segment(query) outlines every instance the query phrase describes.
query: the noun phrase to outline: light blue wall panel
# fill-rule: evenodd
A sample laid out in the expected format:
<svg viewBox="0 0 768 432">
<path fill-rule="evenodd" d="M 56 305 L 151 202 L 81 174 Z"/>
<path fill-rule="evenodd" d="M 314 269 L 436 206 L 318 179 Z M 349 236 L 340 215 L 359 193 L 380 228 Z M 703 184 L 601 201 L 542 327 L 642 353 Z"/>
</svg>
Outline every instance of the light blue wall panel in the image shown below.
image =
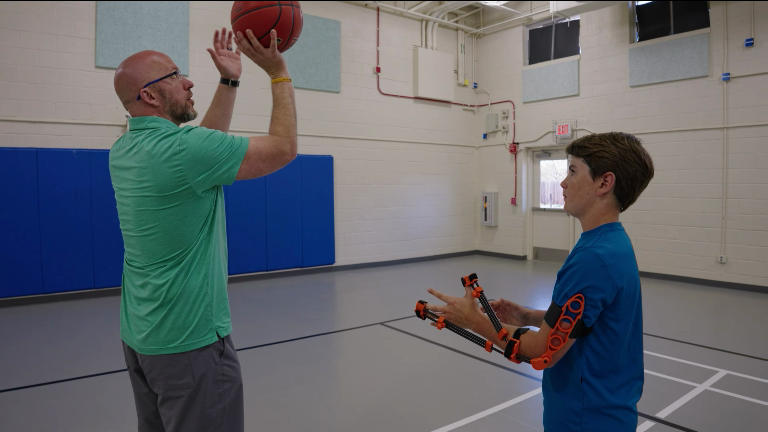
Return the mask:
<svg viewBox="0 0 768 432">
<path fill-rule="evenodd" d="M 551 64 L 523 70 L 522 79 L 522 85 L 523 103 L 575 95 L 579 95 L 579 59 Z"/>
<path fill-rule="evenodd" d="M 694 36 L 671 40 L 638 47 L 629 48 L 629 86 L 635 86 L 708 76 L 709 72 L 708 61 L 709 48 L 708 41 L 709 34 L 700 34 Z"/>
<path fill-rule="evenodd" d="M 189 1 L 97 1 L 96 35 L 96 67 L 115 68 L 127 57 L 137 52 L 145 50 L 156 50 L 169 55 L 184 75 L 189 75 Z"/>
<path fill-rule="evenodd" d="M 288 50 L 284 54 L 293 82 L 294 87 L 340 93 L 341 55 L 341 23 L 339 21 L 303 14 L 304 19 L 302 32 L 296 44 Z"/>
</svg>

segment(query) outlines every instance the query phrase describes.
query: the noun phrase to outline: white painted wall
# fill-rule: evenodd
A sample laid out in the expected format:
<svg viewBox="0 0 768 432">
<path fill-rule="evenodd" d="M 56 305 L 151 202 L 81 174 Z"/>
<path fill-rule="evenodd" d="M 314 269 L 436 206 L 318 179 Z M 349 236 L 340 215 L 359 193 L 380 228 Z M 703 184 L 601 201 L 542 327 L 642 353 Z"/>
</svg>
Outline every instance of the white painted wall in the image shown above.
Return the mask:
<svg viewBox="0 0 768 432">
<path fill-rule="evenodd" d="M 513 192 L 513 159 L 502 145 L 473 149 L 475 145 L 502 143 L 500 134 L 482 142 L 485 108 L 474 114 L 459 107 L 380 96 L 375 86 L 375 10 L 338 2 L 302 2 L 305 13 L 342 21 L 342 92 L 338 94 L 296 89 L 300 133 L 361 137 L 352 139 L 300 136 L 301 154 L 332 154 L 335 159 L 337 264 L 346 264 L 397 259 L 479 249 L 517 255 L 526 255 L 527 239 L 525 211 L 531 204 L 523 194 L 528 167 L 521 154 L 518 167 L 518 207 L 508 205 Z M 639 201 L 621 218 L 635 244 L 640 270 L 768 286 L 768 152 L 766 127 L 733 129 L 729 134 L 728 264 L 714 262 L 719 253 L 722 133 L 717 131 L 640 134 L 656 163 L 656 177 Z M 112 90 L 112 70 L 94 68 L 95 2 L 0 2 L 0 118 L 72 119 L 92 124 L 35 124 L 0 120 L 0 146 L 108 149 L 123 131 L 124 112 Z M 512 99 L 517 102 L 517 141 L 531 140 L 550 129 L 552 118 L 573 117 L 590 130 L 640 132 L 652 129 L 717 125 L 721 123 L 722 2 L 712 2 L 711 72 L 709 77 L 629 89 L 627 76 L 628 20 L 624 7 L 614 7 L 582 15 L 581 91 L 578 97 L 521 104 L 522 26 L 478 38 L 477 82 L 492 92 L 493 100 Z M 205 50 L 215 29 L 227 25 L 230 2 L 191 2 L 190 31 L 190 68 L 200 120 L 214 92 L 218 76 Z M 420 43 L 420 22 L 382 12 L 382 90 L 412 95 L 412 47 Z M 749 2 L 729 2 L 729 63 L 732 74 L 768 71 L 768 6 L 756 1 L 756 48 L 740 48 L 749 30 Z M 269 84 L 264 74 L 246 60 L 232 129 L 267 130 L 271 108 Z M 768 75 L 738 79 L 728 85 L 731 123 L 759 122 L 768 120 Z M 480 190 L 499 191 L 499 227 L 481 229 L 476 212 Z M 440 28 L 438 49 L 455 54 L 456 32 Z M 456 101 L 484 104 L 488 96 L 457 87 Z M 471 74 L 471 42 L 467 56 L 467 74 Z M 549 136 L 528 145 L 551 143 Z M 484 24 L 493 23 L 494 14 L 484 16 Z M 532 2 L 533 9 L 547 2 Z"/>
<path fill-rule="evenodd" d="M 628 12 L 623 5 L 581 15 L 580 96 L 517 105 L 518 142 L 532 141 L 551 128 L 552 119 L 576 118 L 579 125 L 595 132 L 620 131 L 638 133 L 655 162 L 656 176 L 637 203 L 620 217 L 632 240 L 641 271 L 768 286 L 768 126 L 729 130 L 726 251 L 728 263 L 719 265 L 722 183 L 722 132 L 718 130 L 642 134 L 643 131 L 674 128 L 695 128 L 722 124 L 722 83 L 719 79 L 723 62 L 723 2 L 711 2 L 710 65 L 709 77 L 630 88 L 628 84 Z M 478 155 L 478 180 L 481 188 L 499 188 L 501 203 L 508 203 L 500 209 L 500 226 L 496 229 L 483 227 L 479 236 L 479 249 L 512 254 L 526 254 L 525 205 L 510 207 L 512 165 L 504 147 L 480 148 Z M 521 100 L 524 27 L 516 27 L 478 39 L 478 82 L 493 91 L 495 99 Z M 768 71 L 768 4 L 755 1 L 755 47 L 747 49 L 742 46 L 750 31 L 750 2 L 728 2 L 728 68 L 733 75 Z M 736 79 L 728 84 L 729 124 L 768 122 L 768 75 Z M 552 145 L 550 135 L 524 145 Z M 518 196 L 526 189 L 518 185 Z"/>
<path fill-rule="evenodd" d="M 378 93 L 373 69 L 376 63 L 376 12 L 370 9 L 339 2 L 302 2 L 304 13 L 342 21 L 341 94 L 296 89 L 299 132 L 361 137 L 348 139 L 300 136 L 299 152 L 305 154 L 329 154 L 335 157 L 335 195 L 337 264 L 370 262 L 475 250 L 478 220 L 473 205 L 477 203 L 476 152 L 471 131 L 475 115 L 458 107 L 382 96 Z M 96 1 L 76 2 L 0 2 L 0 118 L 80 119 L 85 123 L 97 121 L 124 123 L 125 113 L 113 91 L 113 70 L 94 68 Z M 108 149 L 125 130 L 120 126 L 84 124 L 38 124 L 0 120 L 0 147 L 44 147 Z M 231 2 L 190 2 L 190 78 L 195 84 L 194 91 L 199 122 L 212 99 L 219 77 L 205 49 L 210 46 L 214 30 L 228 25 Z M 381 44 L 382 90 L 412 96 L 412 46 L 420 44 L 420 22 L 381 13 Z M 233 129 L 267 130 L 271 111 L 270 85 L 266 75 L 246 58 L 232 125 Z M 456 54 L 456 32 L 440 28 L 438 50 Z M 457 88 L 456 100 L 474 103 L 474 92 Z M 406 141 L 402 142 L 365 140 L 365 136 Z M 416 144 L 407 140 L 429 141 L 437 144 Z M 439 143 L 470 144 L 463 147 Z"/>
</svg>

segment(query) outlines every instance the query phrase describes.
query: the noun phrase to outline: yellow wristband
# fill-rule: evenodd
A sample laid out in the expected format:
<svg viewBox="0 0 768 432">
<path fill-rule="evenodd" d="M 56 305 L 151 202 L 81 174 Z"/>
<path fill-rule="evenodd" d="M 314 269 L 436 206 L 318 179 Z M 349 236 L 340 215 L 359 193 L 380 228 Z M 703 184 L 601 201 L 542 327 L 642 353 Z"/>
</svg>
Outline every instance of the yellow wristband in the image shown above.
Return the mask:
<svg viewBox="0 0 768 432">
<path fill-rule="evenodd" d="M 272 79 L 271 82 L 273 84 L 281 82 L 292 82 L 292 79 L 290 78 L 283 77 L 281 78 Z"/>
</svg>

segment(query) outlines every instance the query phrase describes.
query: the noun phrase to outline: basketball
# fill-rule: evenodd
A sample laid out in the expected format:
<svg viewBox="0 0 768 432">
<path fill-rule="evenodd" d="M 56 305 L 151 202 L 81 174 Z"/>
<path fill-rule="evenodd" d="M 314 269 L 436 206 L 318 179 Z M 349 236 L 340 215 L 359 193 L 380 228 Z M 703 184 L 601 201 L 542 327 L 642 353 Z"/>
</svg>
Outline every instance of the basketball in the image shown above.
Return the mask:
<svg viewBox="0 0 768 432">
<path fill-rule="evenodd" d="M 234 33 L 240 32 L 246 37 L 246 30 L 250 29 L 265 48 L 270 47 L 270 30 L 275 29 L 277 33 L 277 48 L 279 52 L 284 52 L 296 43 L 302 30 L 303 20 L 301 8 L 298 1 L 234 1 L 231 13 L 231 25 Z"/>
</svg>

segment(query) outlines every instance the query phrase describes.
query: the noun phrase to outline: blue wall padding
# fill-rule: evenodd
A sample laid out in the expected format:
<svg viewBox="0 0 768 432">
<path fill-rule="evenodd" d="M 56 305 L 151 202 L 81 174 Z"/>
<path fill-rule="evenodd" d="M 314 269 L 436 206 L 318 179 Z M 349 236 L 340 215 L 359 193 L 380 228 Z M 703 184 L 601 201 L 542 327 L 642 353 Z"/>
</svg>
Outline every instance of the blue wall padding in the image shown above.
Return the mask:
<svg viewBox="0 0 768 432">
<path fill-rule="evenodd" d="M 38 149 L 38 187 L 39 195 L 43 284 L 43 292 L 46 293 L 94 288 L 92 227 L 91 210 L 90 152 L 85 150 Z"/>
<path fill-rule="evenodd" d="M 267 271 L 267 239 L 266 204 L 266 179 L 263 177 L 256 179 L 237 181 L 230 186 L 224 186 L 226 203 L 227 223 L 227 235 L 229 263 L 229 274 L 240 274 Z"/>
<path fill-rule="evenodd" d="M 109 150 L 91 150 L 90 162 L 91 170 L 91 205 L 94 263 L 94 276 L 95 288 L 116 287 L 121 286 L 124 257 L 124 246 L 119 224 L 115 197 L 109 171 Z"/>
<path fill-rule="evenodd" d="M 124 256 L 124 248 L 108 166 L 109 152 L 105 150 L 28 149 L 0 148 L 0 281 L 0 298 L 120 286 Z M 230 275 L 334 264 L 335 260 L 333 157 L 301 155 L 289 165 L 267 177 L 237 182 L 224 188 L 226 203 Z"/>
<path fill-rule="evenodd" d="M 37 175 L 37 152 L 33 149 L 0 149 L 0 230 L 0 298 L 39 294 L 43 293 L 41 262 Z"/>
<path fill-rule="evenodd" d="M 298 157 L 288 165 L 276 172 L 266 177 L 267 250 L 269 271 L 302 267 L 302 225 L 301 202 L 301 157 Z"/>
<path fill-rule="evenodd" d="M 302 211 L 303 253 L 303 267 L 308 267 L 334 264 L 335 260 L 334 198 L 333 165 L 333 158 L 329 156 L 315 156 L 305 155 L 300 158 L 302 165 L 302 197 L 301 201 Z"/>
</svg>

